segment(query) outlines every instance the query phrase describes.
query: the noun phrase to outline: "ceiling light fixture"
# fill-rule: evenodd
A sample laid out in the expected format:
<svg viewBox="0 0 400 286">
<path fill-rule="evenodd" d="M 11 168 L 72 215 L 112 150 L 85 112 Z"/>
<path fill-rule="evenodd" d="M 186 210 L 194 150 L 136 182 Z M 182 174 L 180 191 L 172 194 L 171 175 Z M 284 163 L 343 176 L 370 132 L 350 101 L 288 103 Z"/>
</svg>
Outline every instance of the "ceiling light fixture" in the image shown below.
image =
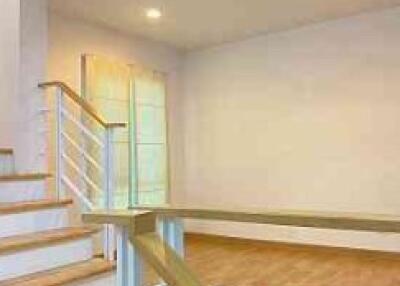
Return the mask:
<svg viewBox="0 0 400 286">
<path fill-rule="evenodd" d="M 162 14 L 160 9 L 154 8 L 150 8 L 146 10 L 146 14 L 147 18 L 152 19 L 157 19 L 161 18 Z"/>
</svg>

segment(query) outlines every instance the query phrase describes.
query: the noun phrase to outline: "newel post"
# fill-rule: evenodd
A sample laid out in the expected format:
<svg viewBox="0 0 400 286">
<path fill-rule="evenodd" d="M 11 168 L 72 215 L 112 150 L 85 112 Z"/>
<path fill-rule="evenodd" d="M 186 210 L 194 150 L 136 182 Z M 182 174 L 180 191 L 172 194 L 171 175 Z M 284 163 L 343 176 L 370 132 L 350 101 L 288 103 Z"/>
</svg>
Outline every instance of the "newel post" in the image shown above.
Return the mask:
<svg viewBox="0 0 400 286">
<path fill-rule="evenodd" d="M 136 249 L 130 241 L 130 234 L 131 230 L 130 227 L 124 226 L 118 226 L 117 229 L 117 286 L 142 286 L 143 278 L 143 270 L 144 272 L 142 261 Z"/>
</svg>

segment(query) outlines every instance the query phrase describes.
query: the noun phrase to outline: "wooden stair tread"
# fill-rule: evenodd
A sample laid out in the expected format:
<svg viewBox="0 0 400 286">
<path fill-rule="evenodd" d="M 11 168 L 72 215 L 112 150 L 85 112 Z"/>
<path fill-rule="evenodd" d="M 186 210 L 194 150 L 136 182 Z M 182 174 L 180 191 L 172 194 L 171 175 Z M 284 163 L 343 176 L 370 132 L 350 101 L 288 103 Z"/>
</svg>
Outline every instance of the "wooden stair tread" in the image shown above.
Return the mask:
<svg viewBox="0 0 400 286">
<path fill-rule="evenodd" d="M 9 148 L 0 148 L 0 155 L 12 155 L 13 153 L 13 149 Z"/>
<path fill-rule="evenodd" d="M 64 207 L 73 203 L 72 199 L 66 199 L 58 201 L 54 200 L 45 200 L 27 201 L 23 202 L 5 203 L 0 203 L 0 215 L 11 214 L 26 212 L 44 209 L 50 209 L 55 208 Z"/>
<path fill-rule="evenodd" d="M 115 269 L 115 264 L 111 262 L 99 258 L 95 258 L 88 261 L 77 263 L 47 271 L 33 274 L 6 281 L 0 282 L 0 286 L 47 286 L 56 286 L 79 281 L 85 279 L 112 271 Z"/>
<path fill-rule="evenodd" d="M 67 241 L 74 240 L 89 236 L 97 232 L 100 228 L 88 227 L 66 227 L 68 228 L 63 228 L 33 233 L 13 236 L 0 239 L 0 255 L 2 255 L 25 250 L 35 248 L 57 244 Z"/>
<path fill-rule="evenodd" d="M 1 175 L 0 178 L 0 182 L 20 181 L 33 181 L 42 180 L 51 177 L 51 175 L 46 173 L 28 173 L 26 174 L 19 174 Z"/>
</svg>

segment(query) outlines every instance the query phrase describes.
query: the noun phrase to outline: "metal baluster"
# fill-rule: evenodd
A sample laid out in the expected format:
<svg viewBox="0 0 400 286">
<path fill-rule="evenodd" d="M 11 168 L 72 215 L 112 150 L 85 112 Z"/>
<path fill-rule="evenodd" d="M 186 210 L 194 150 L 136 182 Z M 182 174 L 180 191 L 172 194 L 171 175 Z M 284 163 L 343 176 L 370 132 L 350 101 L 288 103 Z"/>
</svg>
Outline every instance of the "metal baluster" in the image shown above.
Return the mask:
<svg viewBox="0 0 400 286">
<path fill-rule="evenodd" d="M 141 286 L 143 279 L 143 271 L 142 262 L 137 252 L 134 247 L 129 240 L 129 231 L 130 231 L 128 227 L 117 227 L 117 286 Z"/>
<path fill-rule="evenodd" d="M 173 218 L 159 217 L 157 220 L 158 230 L 159 234 L 164 241 L 172 248 L 184 259 L 184 233 L 183 220 L 179 218 Z M 164 286 L 168 285 L 163 281 L 159 281 L 161 282 L 155 286 Z"/>
<path fill-rule="evenodd" d="M 105 131 L 104 157 L 105 161 L 104 168 L 105 179 L 104 186 L 105 193 L 104 194 L 104 207 L 108 210 L 114 208 L 113 192 L 115 191 L 114 180 L 114 170 L 113 161 L 114 157 L 113 146 L 113 129 L 108 127 Z M 105 225 L 104 230 L 104 252 L 106 259 L 110 260 L 114 260 L 115 244 L 115 237 L 114 230 L 112 225 Z"/>
<path fill-rule="evenodd" d="M 163 240 L 167 242 L 169 246 L 175 250 L 183 259 L 184 255 L 184 233 L 183 220 L 179 218 L 171 218 L 159 217 L 158 220 L 158 229 L 159 233 Z"/>
<path fill-rule="evenodd" d="M 64 176 L 64 166 L 63 162 L 62 155 L 64 151 L 64 147 L 62 135 L 64 127 L 63 124 L 63 117 L 62 113 L 63 105 L 63 92 L 61 88 L 57 88 L 56 93 L 56 192 L 58 201 L 64 197 L 62 181 L 62 176 Z"/>
</svg>

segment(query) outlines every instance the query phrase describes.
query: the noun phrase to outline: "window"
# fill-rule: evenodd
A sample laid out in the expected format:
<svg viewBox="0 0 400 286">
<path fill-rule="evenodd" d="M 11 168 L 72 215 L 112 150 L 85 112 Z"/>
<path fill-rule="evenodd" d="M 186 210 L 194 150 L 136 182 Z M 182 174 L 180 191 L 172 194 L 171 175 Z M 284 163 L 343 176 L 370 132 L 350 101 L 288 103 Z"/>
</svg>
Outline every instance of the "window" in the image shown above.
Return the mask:
<svg viewBox="0 0 400 286">
<path fill-rule="evenodd" d="M 135 142 L 133 155 L 137 156 L 131 161 L 136 162 L 135 170 L 137 170 L 133 183 L 135 190 L 133 200 L 133 204 L 164 204 L 167 200 L 168 179 L 167 170 L 167 148 L 166 123 L 165 86 L 163 78 L 160 75 L 138 74 L 133 77 L 133 100 L 132 117 L 131 122 L 136 122 L 131 142 Z"/>
<path fill-rule="evenodd" d="M 114 140 L 116 187 L 114 194 L 115 208 L 125 208 L 129 205 L 146 204 L 163 204 L 167 202 L 168 184 L 168 177 L 166 113 L 166 92 L 164 76 L 155 72 L 140 69 L 134 66 L 113 61 L 102 57 L 85 55 L 83 59 L 83 95 L 108 121 L 129 123 L 129 129 L 116 130 Z"/>
</svg>

